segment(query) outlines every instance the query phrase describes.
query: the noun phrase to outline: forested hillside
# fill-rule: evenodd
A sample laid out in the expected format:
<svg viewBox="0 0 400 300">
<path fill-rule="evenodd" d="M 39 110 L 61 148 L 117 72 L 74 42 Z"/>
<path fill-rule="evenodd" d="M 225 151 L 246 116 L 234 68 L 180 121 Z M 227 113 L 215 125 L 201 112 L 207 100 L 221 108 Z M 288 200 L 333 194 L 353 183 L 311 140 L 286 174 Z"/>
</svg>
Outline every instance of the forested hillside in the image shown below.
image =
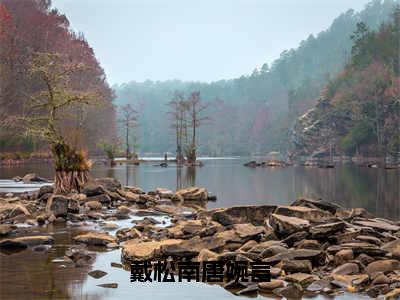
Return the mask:
<svg viewBox="0 0 400 300">
<path fill-rule="evenodd" d="M 261 153 L 276 150 L 285 152 L 288 147 L 289 133 L 297 117 L 313 106 L 323 86 L 341 70 L 351 57 L 351 48 L 353 43 L 350 37 L 355 30 L 357 22 L 364 22 L 372 30 L 377 29 L 382 22 L 388 21 L 394 6 L 399 0 L 371 1 L 360 13 L 350 10 L 337 17 L 329 28 L 315 36 L 311 35 L 305 40 L 301 42 L 298 48 L 285 51 L 269 66 L 265 64 L 250 75 L 230 80 L 223 80 L 211 83 L 185 82 L 174 80 L 163 82 L 131 82 L 114 87 L 119 105 L 131 103 L 139 110 L 139 126 L 137 133 L 141 152 L 154 152 L 175 151 L 174 140 L 174 131 L 169 127 L 170 122 L 166 117 L 168 108 L 166 104 L 178 89 L 188 95 L 195 90 L 199 90 L 203 100 L 210 103 L 208 114 L 213 121 L 199 129 L 200 153 L 213 155 Z"/>
<path fill-rule="evenodd" d="M 22 1 L 8 0 L 0 0 L 0 118 L 0 153 L 12 152 L 15 157 L 21 154 L 25 155 L 35 152 L 47 152 L 48 150 L 41 138 L 35 137 L 34 127 L 30 129 L 31 134 L 22 133 L 16 125 L 18 119 L 23 115 L 33 118 L 38 116 L 26 110 L 34 101 L 41 102 L 40 97 L 48 88 L 32 75 L 32 65 L 36 58 L 55 54 L 65 66 L 78 66 L 81 71 L 63 82 L 64 87 L 69 89 L 72 95 L 80 95 L 85 93 L 94 92 L 98 95 L 97 105 L 83 107 L 79 106 L 63 111 L 64 117 L 57 120 L 56 126 L 62 128 L 67 138 L 77 146 L 81 143 L 92 153 L 96 151 L 99 139 L 109 139 L 115 135 L 115 110 L 113 104 L 113 92 L 107 83 L 104 72 L 96 59 L 93 51 L 82 34 L 77 34 L 70 29 L 67 17 L 51 7 L 51 0 L 26 0 Z M 37 113 L 43 112 L 45 108 L 43 104 L 39 104 L 36 108 Z M 77 99 L 69 99 L 67 104 L 71 103 Z"/>
<path fill-rule="evenodd" d="M 400 6 L 393 10 L 392 22 L 381 25 L 378 30 L 372 30 L 363 23 L 359 23 L 352 39 L 354 43 L 352 49 L 350 61 L 335 79 L 330 82 L 324 90 L 316 106 L 301 117 L 296 124 L 293 138 L 295 155 L 304 155 L 328 153 L 332 150 L 335 154 L 344 154 L 382 157 L 387 155 L 396 156 L 400 153 Z"/>
</svg>

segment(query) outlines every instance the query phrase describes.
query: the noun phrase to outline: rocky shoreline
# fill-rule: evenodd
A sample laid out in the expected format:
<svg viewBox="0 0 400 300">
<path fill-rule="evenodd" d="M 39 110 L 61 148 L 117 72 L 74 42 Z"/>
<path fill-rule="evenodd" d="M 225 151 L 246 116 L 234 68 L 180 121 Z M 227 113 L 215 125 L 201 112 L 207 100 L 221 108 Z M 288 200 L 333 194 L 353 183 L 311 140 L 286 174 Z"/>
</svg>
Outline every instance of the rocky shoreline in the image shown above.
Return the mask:
<svg viewBox="0 0 400 300">
<path fill-rule="evenodd" d="M 122 248 L 121 261 L 126 264 L 133 260 L 155 260 L 172 259 L 176 261 L 262 261 L 271 265 L 272 282 L 257 283 L 245 282 L 226 282 L 223 287 L 239 295 L 266 294 L 289 298 L 298 298 L 320 294 L 332 296 L 347 292 L 391 299 L 400 298 L 400 222 L 376 218 L 363 209 L 346 209 L 333 203 L 303 198 L 298 199 L 288 206 L 265 205 L 257 206 L 238 206 L 208 210 L 206 206 L 207 202 L 217 200 L 204 188 L 193 187 L 174 192 L 162 187 L 145 193 L 140 187 L 122 186 L 117 180 L 110 178 L 92 179 L 82 190 L 80 194 L 64 195 L 54 195 L 52 186 L 42 186 L 39 191 L 0 198 L 0 250 L 10 252 L 32 247 L 39 250 L 51 246 L 55 239 L 49 234 L 33 234 L 22 225 L 28 225 L 33 228 L 54 223 L 79 224 L 85 222 L 101 222 L 103 230 L 82 232 L 72 238 L 76 244 L 66 251 L 64 259 L 78 266 L 90 263 L 92 257 L 86 247 L 94 246 L 109 249 Z M 132 226 L 119 228 L 111 221 L 129 219 L 135 216 L 143 218 L 132 221 Z M 160 221 L 153 216 L 166 216 L 169 222 Z M 115 235 L 107 232 L 111 229 L 115 230 Z M 115 282 L 108 287 L 117 288 Z"/>
</svg>

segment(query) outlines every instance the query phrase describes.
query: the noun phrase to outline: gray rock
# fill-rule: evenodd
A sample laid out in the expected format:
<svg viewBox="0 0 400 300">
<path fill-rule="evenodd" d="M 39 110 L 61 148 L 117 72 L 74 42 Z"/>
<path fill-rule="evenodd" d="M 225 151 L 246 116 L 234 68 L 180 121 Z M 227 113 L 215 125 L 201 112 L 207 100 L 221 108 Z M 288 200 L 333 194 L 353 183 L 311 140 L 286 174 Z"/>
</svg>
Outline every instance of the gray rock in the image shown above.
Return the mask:
<svg viewBox="0 0 400 300">
<path fill-rule="evenodd" d="M 54 187 L 51 185 L 45 185 L 41 187 L 40 188 L 38 192 L 38 198 L 41 198 L 43 195 L 48 194 L 52 194 L 54 190 Z"/>
<path fill-rule="evenodd" d="M 108 273 L 101 270 L 94 270 L 90 272 L 89 271 L 88 275 L 96 279 L 102 278 L 103 277 L 108 274 Z"/>
<path fill-rule="evenodd" d="M 100 185 L 104 187 L 104 189 L 112 192 L 116 192 L 120 189 L 122 188 L 121 183 L 117 180 L 114 178 L 109 178 L 105 177 L 107 178 L 98 178 L 94 180 L 94 183 Z"/>
<path fill-rule="evenodd" d="M 103 288 L 118 288 L 118 284 L 116 283 L 107 283 L 103 284 L 96 285 Z"/>
<path fill-rule="evenodd" d="M 48 199 L 46 207 L 46 212 L 54 214 L 55 217 L 62 217 L 66 216 L 68 212 L 69 198 L 65 196 L 61 195 L 53 195 Z"/>
<path fill-rule="evenodd" d="M 96 196 L 101 195 L 106 193 L 106 192 L 103 186 L 99 184 L 96 184 L 92 182 L 88 182 L 83 188 L 81 192 L 87 196 L 88 197 Z"/>
</svg>

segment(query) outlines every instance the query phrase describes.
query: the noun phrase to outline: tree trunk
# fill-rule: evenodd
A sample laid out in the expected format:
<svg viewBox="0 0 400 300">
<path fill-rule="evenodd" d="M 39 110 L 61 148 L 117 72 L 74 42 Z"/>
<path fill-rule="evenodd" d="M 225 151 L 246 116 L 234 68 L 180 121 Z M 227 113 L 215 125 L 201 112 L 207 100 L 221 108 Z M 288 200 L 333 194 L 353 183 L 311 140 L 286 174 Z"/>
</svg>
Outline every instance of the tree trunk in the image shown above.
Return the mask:
<svg viewBox="0 0 400 300">
<path fill-rule="evenodd" d="M 130 154 L 129 139 L 129 125 L 127 122 L 126 127 L 126 159 L 130 159 Z"/>
<path fill-rule="evenodd" d="M 89 176 L 89 171 L 56 171 L 55 180 L 55 194 L 67 194 L 75 192 L 80 192 L 83 185 L 88 182 Z"/>
</svg>

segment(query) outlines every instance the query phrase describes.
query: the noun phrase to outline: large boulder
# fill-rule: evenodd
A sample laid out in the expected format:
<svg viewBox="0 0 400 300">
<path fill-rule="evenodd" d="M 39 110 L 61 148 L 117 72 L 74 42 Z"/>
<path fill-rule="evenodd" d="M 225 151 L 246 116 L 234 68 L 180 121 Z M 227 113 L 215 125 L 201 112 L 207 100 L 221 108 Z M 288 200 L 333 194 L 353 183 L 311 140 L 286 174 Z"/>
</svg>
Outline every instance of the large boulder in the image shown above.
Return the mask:
<svg viewBox="0 0 400 300">
<path fill-rule="evenodd" d="M 161 187 L 155 189 L 157 190 L 155 191 L 160 197 L 161 198 L 169 199 L 173 198 L 174 194 L 171 190 L 164 188 L 159 188 Z"/>
<path fill-rule="evenodd" d="M 98 178 L 94 180 L 94 183 L 100 185 L 104 187 L 107 191 L 116 192 L 122 187 L 120 182 L 114 178 Z"/>
<path fill-rule="evenodd" d="M 88 201 L 85 203 L 85 207 L 89 210 L 101 210 L 102 208 L 102 204 L 98 201 Z"/>
<path fill-rule="evenodd" d="M 168 245 L 164 245 L 160 248 L 164 256 L 169 256 L 182 258 L 183 257 L 193 257 L 198 255 L 202 249 L 205 249 L 213 251 L 217 251 L 221 250 L 224 246 L 226 242 L 221 238 L 212 236 L 203 238 L 196 237 L 189 240 L 185 240 L 180 243 L 172 244 Z"/>
<path fill-rule="evenodd" d="M 38 198 L 41 198 L 43 195 L 48 194 L 52 194 L 54 190 L 54 187 L 51 185 L 44 185 L 42 186 L 41 186 L 38 192 Z"/>
<path fill-rule="evenodd" d="M 0 248 L 27 248 L 27 247 L 39 245 L 44 244 L 50 244 L 54 242 L 54 240 L 51 236 L 45 235 L 39 235 L 35 236 L 29 236 L 19 237 L 11 239 L 7 239 L 0 241 Z"/>
<path fill-rule="evenodd" d="M 277 214 L 271 214 L 269 218 L 269 224 L 279 236 L 287 236 L 291 234 L 299 231 L 303 231 L 304 229 L 308 229 L 310 225 L 310 221 L 302 219 L 295 217 L 286 216 Z"/>
<path fill-rule="evenodd" d="M 79 235 L 75 237 L 74 236 L 74 241 L 78 243 L 83 243 L 88 245 L 105 246 L 110 243 L 115 243 L 117 239 L 113 236 L 112 236 L 107 233 L 90 232 L 88 233 Z"/>
<path fill-rule="evenodd" d="M 128 241 L 123 245 L 122 250 L 122 257 L 126 260 L 130 261 L 137 260 L 150 260 L 160 258 L 162 258 L 161 247 L 171 245 L 180 244 L 183 240 L 171 239 L 161 241 L 157 241 L 143 242 L 139 240 L 132 240 Z"/>
<path fill-rule="evenodd" d="M 247 223 L 243 224 L 235 224 L 232 226 L 236 233 L 242 240 L 242 242 L 245 242 L 249 240 L 258 240 L 262 237 L 261 236 L 265 231 L 265 227 L 261 226 L 254 226 L 254 225 L 250 223 Z"/>
<path fill-rule="evenodd" d="M 225 226 L 230 225 L 244 223 L 250 223 L 257 226 L 261 226 L 264 225 L 264 222 L 276 208 L 276 206 L 264 205 L 260 206 L 235 206 L 227 208 L 222 208 L 209 211 L 205 214 L 211 216 L 211 219 Z"/>
<path fill-rule="evenodd" d="M 382 272 L 388 272 L 398 270 L 400 270 L 400 262 L 397 260 L 392 259 L 389 259 L 385 260 L 380 260 L 372 262 L 365 268 L 365 272 L 370 275 L 375 273 Z"/>
<path fill-rule="evenodd" d="M 353 224 L 361 226 L 369 227 L 379 231 L 386 231 L 384 232 L 391 231 L 400 231 L 400 226 L 392 224 L 387 221 L 385 221 L 381 219 L 372 219 L 368 220 L 357 220 L 353 221 Z"/>
<path fill-rule="evenodd" d="M 120 229 L 116 232 L 116 236 L 119 242 L 125 241 L 128 240 L 141 238 L 142 235 L 140 231 L 133 227 L 131 228 L 124 228 Z"/>
<path fill-rule="evenodd" d="M 332 202 L 328 202 L 320 200 L 317 200 L 301 197 L 291 204 L 293 206 L 301 206 L 311 208 L 319 209 L 330 212 L 331 214 L 335 214 L 337 210 L 339 210 L 343 209 L 342 207 Z"/>
<path fill-rule="evenodd" d="M 304 219 L 310 221 L 319 221 L 328 219 L 333 217 L 333 216 L 330 212 L 326 211 L 316 208 L 311 208 L 300 206 L 278 206 L 274 213 L 276 214 L 299 218 Z"/>
<path fill-rule="evenodd" d="M 88 183 L 84 185 L 81 191 L 84 194 L 88 197 L 90 197 L 105 194 L 106 192 L 103 186 L 99 184 L 97 184 L 93 182 L 88 182 Z"/>
<path fill-rule="evenodd" d="M 177 239 L 185 239 L 197 236 L 203 237 L 212 235 L 218 232 L 218 231 L 222 231 L 223 227 L 219 223 L 212 221 L 207 222 L 206 220 L 182 220 L 177 222 L 174 226 L 167 229 L 169 237 Z"/>
<path fill-rule="evenodd" d="M 327 250 L 330 252 L 337 252 L 343 249 L 350 249 L 353 251 L 354 255 L 365 254 L 372 256 L 382 256 L 386 255 L 387 251 L 382 249 L 378 246 L 373 244 L 362 242 L 352 242 L 348 243 L 342 243 L 344 244 L 330 246 Z"/>
<path fill-rule="evenodd" d="M 343 275 L 347 275 L 358 274 L 360 271 L 358 264 L 349 262 L 350 263 L 345 263 L 339 266 L 332 271 L 332 274 Z"/>
<path fill-rule="evenodd" d="M 181 197 L 185 200 L 192 201 L 206 201 L 208 198 L 208 192 L 206 188 L 200 187 L 188 187 L 190 188 L 182 189 L 177 191 L 176 194 Z"/>
<path fill-rule="evenodd" d="M 52 213 L 56 217 L 64 217 L 66 216 L 68 212 L 69 200 L 71 200 L 67 197 L 62 195 L 52 195 L 48 200 L 46 206 L 46 210 L 48 213 Z"/>
<path fill-rule="evenodd" d="M 319 238 L 326 237 L 340 231 L 344 230 L 346 226 L 345 223 L 340 221 L 341 222 L 336 222 L 318 225 L 310 227 L 309 231 L 314 238 Z"/>
<path fill-rule="evenodd" d="M 311 273 L 312 271 L 312 265 L 310 261 L 308 260 L 301 260 L 289 259 L 286 259 L 282 260 L 282 270 L 283 270 L 287 273 Z"/>
<path fill-rule="evenodd" d="M 122 196 L 125 200 L 129 202 L 133 202 L 134 203 L 139 201 L 139 198 L 140 194 L 134 193 L 128 190 L 118 190 L 118 194 Z"/>
</svg>

